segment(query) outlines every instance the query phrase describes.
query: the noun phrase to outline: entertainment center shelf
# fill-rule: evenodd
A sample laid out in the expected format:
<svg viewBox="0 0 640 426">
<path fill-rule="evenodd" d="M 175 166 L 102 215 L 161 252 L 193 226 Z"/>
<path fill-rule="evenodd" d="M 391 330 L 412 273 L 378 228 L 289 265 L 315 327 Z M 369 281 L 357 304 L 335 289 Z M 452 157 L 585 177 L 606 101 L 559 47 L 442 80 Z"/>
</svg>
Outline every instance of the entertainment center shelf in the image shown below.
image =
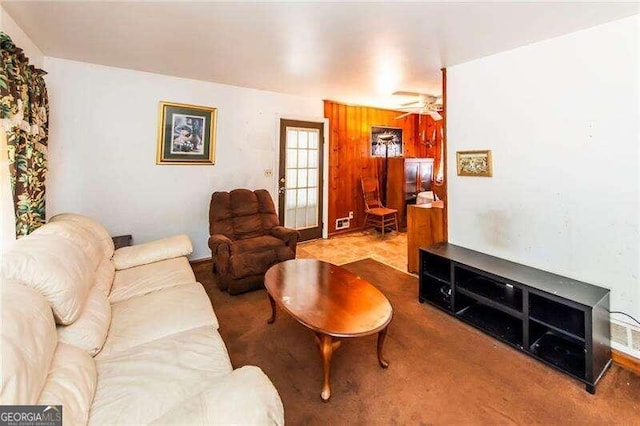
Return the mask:
<svg viewBox="0 0 640 426">
<path fill-rule="evenodd" d="M 420 250 L 419 291 L 419 302 L 427 302 L 465 322 L 541 361 L 585 383 L 587 392 L 595 393 L 595 386 L 611 363 L 609 309 L 609 290 L 596 286 L 447 243 L 438 243 Z"/>
</svg>

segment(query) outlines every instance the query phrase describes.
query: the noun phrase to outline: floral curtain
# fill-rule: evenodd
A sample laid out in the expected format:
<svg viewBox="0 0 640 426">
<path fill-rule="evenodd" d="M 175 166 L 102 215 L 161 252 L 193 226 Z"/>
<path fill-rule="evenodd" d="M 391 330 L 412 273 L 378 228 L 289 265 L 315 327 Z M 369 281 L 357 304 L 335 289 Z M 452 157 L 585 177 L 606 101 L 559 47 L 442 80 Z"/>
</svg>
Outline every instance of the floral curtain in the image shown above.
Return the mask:
<svg viewBox="0 0 640 426">
<path fill-rule="evenodd" d="M 2 66 L 0 70 L 0 125 L 7 133 L 7 140 L 9 164 L 9 170 L 16 222 L 16 237 L 27 235 L 45 222 L 45 181 L 47 169 L 46 159 L 48 135 L 48 98 L 44 78 L 45 72 L 30 65 L 22 50 L 14 45 L 10 37 L 0 31 L 0 42 Z"/>
</svg>

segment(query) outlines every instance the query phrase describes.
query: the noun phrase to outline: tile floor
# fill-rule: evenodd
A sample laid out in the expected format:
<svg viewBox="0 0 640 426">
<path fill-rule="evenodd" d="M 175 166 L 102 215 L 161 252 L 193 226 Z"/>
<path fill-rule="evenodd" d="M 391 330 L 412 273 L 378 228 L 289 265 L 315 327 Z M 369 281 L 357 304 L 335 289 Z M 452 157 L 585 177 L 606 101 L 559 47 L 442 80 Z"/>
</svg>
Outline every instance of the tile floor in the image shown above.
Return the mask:
<svg viewBox="0 0 640 426">
<path fill-rule="evenodd" d="M 296 258 L 313 258 L 340 265 L 367 258 L 371 258 L 401 271 L 407 272 L 407 242 L 406 233 L 397 232 L 385 233 L 384 239 L 379 232 L 369 230 L 363 233 L 359 231 L 353 233 L 345 234 L 321 240 L 299 243 Z"/>
</svg>

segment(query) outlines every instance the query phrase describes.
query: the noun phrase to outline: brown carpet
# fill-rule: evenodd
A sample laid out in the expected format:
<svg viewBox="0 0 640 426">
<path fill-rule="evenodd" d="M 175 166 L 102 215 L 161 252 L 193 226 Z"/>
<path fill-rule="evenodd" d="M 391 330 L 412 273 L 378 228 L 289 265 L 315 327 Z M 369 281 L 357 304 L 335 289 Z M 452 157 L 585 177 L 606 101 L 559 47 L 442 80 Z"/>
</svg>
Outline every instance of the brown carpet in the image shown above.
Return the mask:
<svg viewBox="0 0 640 426">
<path fill-rule="evenodd" d="M 270 378 L 281 395 L 287 424 L 496 424 L 640 424 L 640 376 L 613 365 L 598 385 L 596 395 L 587 394 L 583 384 L 497 341 L 430 306 L 417 301 L 417 278 L 369 259 L 345 265 L 347 269 L 370 281 L 388 297 L 394 307 L 394 318 L 390 326 L 385 345 L 385 355 L 391 365 L 387 370 L 381 369 L 376 359 L 376 336 L 345 340 L 334 355 L 332 365 L 332 398 L 324 404 L 319 397 L 322 371 L 314 334 L 279 309 L 277 321 L 272 326 L 265 323 L 271 311 L 266 294 L 263 290 L 232 297 L 218 290 L 212 279 L 209 263 L 194 265 L 196 276 L 207 290 L 220 323 L 220 332 L 226 342 L 234 367 L 250 364 L 259 366 Z"/>
</svg>

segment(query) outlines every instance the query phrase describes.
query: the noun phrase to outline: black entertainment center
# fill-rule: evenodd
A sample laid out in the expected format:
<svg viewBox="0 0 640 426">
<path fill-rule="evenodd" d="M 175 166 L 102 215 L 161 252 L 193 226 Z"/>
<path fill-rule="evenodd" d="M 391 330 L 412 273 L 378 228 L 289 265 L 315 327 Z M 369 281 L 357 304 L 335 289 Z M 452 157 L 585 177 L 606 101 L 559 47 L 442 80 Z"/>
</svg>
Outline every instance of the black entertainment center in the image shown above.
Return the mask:
<svg viewBox="0 0 640 426">
<path fill-rule="evenodd" d="M 609 305 L 609 290 L 447 243 L 438 243 L 420 250 L 419 291 L 419 302 L 426 301 L 465 322 L 541 361 L 585 383 L 587 391 L 593 394 L 597 383 L 611 363 Z"/>
</svg>

